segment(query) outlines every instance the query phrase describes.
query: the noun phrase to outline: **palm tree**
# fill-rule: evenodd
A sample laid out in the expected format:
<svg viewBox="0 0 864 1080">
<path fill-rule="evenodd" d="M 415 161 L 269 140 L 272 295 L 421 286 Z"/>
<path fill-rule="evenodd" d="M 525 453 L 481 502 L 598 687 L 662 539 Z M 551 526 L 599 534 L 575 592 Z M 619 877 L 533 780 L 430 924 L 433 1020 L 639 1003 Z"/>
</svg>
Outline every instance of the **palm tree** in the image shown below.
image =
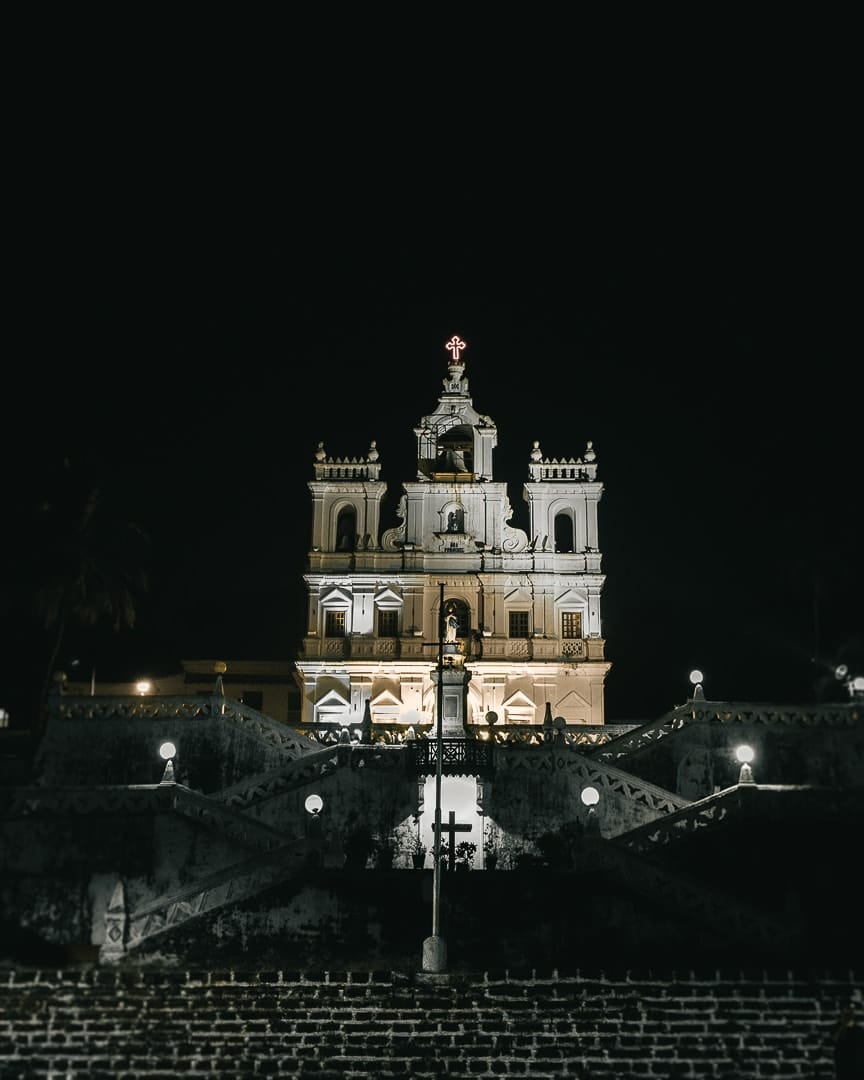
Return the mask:
<svg viewBox="0 0 864 1080">
<path fill-rule="evenodd" d="M 104 495 L 98 482 L 89 474 L 78 475 L 67 459 L 63 462 L 62 482 L 55 493 L 44 500 L 36 510 L 36 550 L 39 560 L 33 604 L 34 612 L 44 630 L 51 632 L 52 638 L 40 696 L 40 727 L 56 662 L 67 634 L 74 627 L 91 627 L 107 622 L 115 632 L 133 628 L 136 621 L 138 596 L 147 590 L 149 583 L 144 561 L 148 538 L 138 525 L 126 519 Z"/>
</svg>

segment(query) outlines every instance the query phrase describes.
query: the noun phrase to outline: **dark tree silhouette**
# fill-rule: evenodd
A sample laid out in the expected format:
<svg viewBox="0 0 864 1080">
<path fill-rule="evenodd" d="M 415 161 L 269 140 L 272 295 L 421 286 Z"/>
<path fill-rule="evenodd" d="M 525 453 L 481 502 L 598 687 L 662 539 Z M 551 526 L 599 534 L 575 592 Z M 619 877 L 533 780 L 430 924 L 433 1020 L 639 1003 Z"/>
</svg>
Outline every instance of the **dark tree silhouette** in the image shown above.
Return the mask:
<svg viewBox="0 0 864 1080">
<path fill-rule="evenodd" d="M 146 563 L 150 539 L 136 523 L 127 519 L 90 473 L 78 471 L 65 459 L 57 487 L 36 508 L 33 554 L 36 558 L 32 609 L 43 630 L 51 634 L 40 697 L 40 714 L 44 709 L 58 658 L 69 630 L 107 624 L 115 633 L 135 627 L 138 599 L 149 587 Z"/>
</svg>

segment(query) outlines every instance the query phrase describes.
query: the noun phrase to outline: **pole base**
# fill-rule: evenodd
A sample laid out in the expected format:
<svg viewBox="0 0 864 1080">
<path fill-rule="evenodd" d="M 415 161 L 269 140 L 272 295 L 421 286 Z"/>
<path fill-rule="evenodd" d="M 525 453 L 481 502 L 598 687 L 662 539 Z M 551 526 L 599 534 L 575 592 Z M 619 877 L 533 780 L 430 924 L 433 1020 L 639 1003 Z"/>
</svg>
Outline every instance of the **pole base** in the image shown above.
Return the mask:
<svg viewBox="0 0 864 1080">
<path fill-rule="evenodd" d="M 433 973 L 442 973 L 446 971 L 447 963 L 447 950 L 445 940 L 438 936 L 429 936 L 423 943 L 422 971 Z"/>
</svg>

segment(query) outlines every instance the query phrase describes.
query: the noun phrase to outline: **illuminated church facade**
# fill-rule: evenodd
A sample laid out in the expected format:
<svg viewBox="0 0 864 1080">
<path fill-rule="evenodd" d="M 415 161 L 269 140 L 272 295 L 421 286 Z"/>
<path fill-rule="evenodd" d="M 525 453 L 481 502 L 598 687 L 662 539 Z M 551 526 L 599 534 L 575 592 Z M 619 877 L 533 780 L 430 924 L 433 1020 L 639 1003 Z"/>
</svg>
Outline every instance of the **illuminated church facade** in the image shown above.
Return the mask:
<svg viewBox="0 0 864 1080">
<path fill-rule="evenodd" d="M 446 637 L 443 722 L 446 735 L 499 739 L 505 731 L 528 740 L 547 722 L 597 729 L 604 724 L 604 681 L 611 665 L 605 660 L 601 605 L 604 580 L 598 530 L 598 508 L 603 490 L 591 441 L 579 457 L 545 458 L 537 441 L 527 455 L 522 494 L 528 508 L 529 530 L 513 527 L 507 484 L 495 478 L 493 460 L 498 434 L 494 419 L 474 409 L 463 353 L 467 346 L 456 334 L 445 344 L 450 357 L 436 407 L 415 425 L 416 476 L 402 485 L 396 527 L 381 530 L 381 512 L 387 491 L 375 442 L 361 458 L 331 458 L 320 443 L 309 485 L 313 505 L 311 546 L 305 578 L 308 599 L 307 628 L 296 667 L 301 688 L 301 728 L 322 735 L 345 727 L 354 731 L 371 722 L 373 730 L 393 742 L 430 730 L 437 718 L 437 646 Z"/>
</svg>

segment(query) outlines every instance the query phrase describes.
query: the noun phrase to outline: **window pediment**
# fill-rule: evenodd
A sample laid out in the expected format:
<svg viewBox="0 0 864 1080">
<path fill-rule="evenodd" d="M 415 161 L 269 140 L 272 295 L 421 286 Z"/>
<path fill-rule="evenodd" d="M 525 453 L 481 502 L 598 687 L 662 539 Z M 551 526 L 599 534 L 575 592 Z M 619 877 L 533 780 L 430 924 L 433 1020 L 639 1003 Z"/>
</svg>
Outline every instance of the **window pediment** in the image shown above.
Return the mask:
<svg viewBox="0 0 864 1080">
<path fill-rule="evenodd" d="M 523 587 L 519 587 L 504 595 L 504 602 L 509 605 L 516 604 L 531 604 L 532 598 L 529 590 Z"/>
<path fill-rule="evenodd" d="M 569 589 L 555 599 L 556 606 L 561 607 L 582 608 L 586 603 L 586 596 L 582 593 L 573 589 Z"/>
<path fill-rule="evenodd" d="M 352 596 L 341 588 L 335 587 L 322 594 L 320 601 L 323 606 L 328 607 L 350 607 L 352 603 Z"/>
<path fill-rule="evenodd" d="M 389 690 L 385 690 L 370 699 L 370 705 L 374 708 L 400 707 L 402 703 L 400 698 Z"/>
<path fill-rule="evenodd" d="M 528 708 L 533 712 L 535 708 L 534 702 L 522 691 L 516 691 L 502 702 L 503 706 L 508 709 L 523 709 Z"/>
<path fill-rule="evenodd" d="M 380 608 L 387 609 L 401 608 L 403 604 L 403 598 L 388 588 L 383 590 L 375 596 L 374 601 L 375 605 Z"/>
<path fill-rule="evenodd" d="M 317 710 L 326 709 L 344 709 L 348 708 L 350 703 L 346 697 L 334 690 L 329 690 L 316 704 Z"/>
<path fill-rule="evenodd" d="M 586 708 L 590 708 L 590 702 L 581 695 L 575 691 L 570 691 L 556 703 L 555 709 L 557 714 L 565 714 L 574 710 L 582 710 Z"/>
</svg>

